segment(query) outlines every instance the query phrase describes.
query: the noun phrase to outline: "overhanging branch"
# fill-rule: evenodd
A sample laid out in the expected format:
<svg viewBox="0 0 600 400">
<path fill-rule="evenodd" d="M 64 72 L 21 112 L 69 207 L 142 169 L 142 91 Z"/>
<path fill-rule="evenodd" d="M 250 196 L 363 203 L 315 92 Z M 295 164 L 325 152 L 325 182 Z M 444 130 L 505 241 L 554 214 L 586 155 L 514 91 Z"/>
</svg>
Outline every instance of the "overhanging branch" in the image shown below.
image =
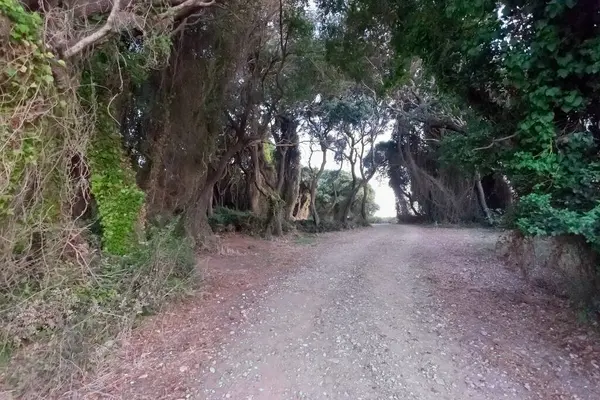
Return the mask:
<svg viewBox="0 0 600 400">
<path fill-rule="evenodd" d="M 64 55 L 65 58 L 70 58 L 82 52 L 86 48 L 101 40 L 112 32 L 115 26 L 116 20 L 121 8 L 122 0 L 114 0 L 112 8 L 106 23 L 98 30 L 80 40 L 72 46 L 65 50 Z"/>
<path fill-rule="evenodd" d="M 216 4 L 215 0 L 206 1 L 202 0 L 186 0 L 177 5 L 173 6 L 159 16 L 164 18 L 168 17 L 172 17 L 174 19 L 179 19 L 188 16 L 200 8 L 208 7 Z"/>
<path fill-rule="evenodd" d="M 103 14 L 110 12 L 104 25 L 90 34 L 78 40 L 72 45 L 63 44 L 56 47 L 63 48 L 62 54 L 65 59 L 71 58 L 81 53 L 87 48 L 101 41 L 111 34 L 128 29 L 133 25 L 143 30 L 146 20 L 156 23 L 167 20 L 175 21 L 184 19 L 204 8 L 215 5 L 217 0 L 163 0 L 159 1 L 153 0 L 76 0 L 64 6 L 66 11 L 72 11 L 74 18 L 84 20 L 93 15 Z M 39 9 L 39 3 L 23 0 L 21 2 L 33 10 Z M 136 5 L 147 7 L 148 13 L 141 13 L 144 15 L 138 15 L 139 9 Z M 161 12 L 148 17 L 152 8 Z M 43 13 L 43 9 L 37 10 Z M 140 22 L 143 16 L 144 21 Z"/>
</svg>

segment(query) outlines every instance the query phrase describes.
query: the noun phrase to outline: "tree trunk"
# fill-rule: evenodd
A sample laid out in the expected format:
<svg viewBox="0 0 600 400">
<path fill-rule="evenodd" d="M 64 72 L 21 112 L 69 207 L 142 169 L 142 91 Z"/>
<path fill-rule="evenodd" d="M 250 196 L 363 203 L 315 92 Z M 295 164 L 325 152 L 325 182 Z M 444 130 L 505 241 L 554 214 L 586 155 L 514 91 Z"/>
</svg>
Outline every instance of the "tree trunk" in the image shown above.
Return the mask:
<svg viewBox="0 0 600 400">
<path fill-rule="evenodd" d="M 396 208 L 397 216 L 407 216 L 411 214 L 409 214 L 408 205 L 408 200 L 403 198 L 397 198 L 396 204 Z"/>
<path fill-rule="evenodd" d="M 357 177 L 355 169 L 356 163 L 354 145 L 353 141 L 348 161 L 350 162 L 352 181 L 352 183 L 350 195 L 347 200 L 344 204 L 340 216 L 339 221 L 346 224 L 354 199 L 360 188 L 360 185 L 357 185 Z"/>
<path fill-rule="evenodd" d="M 310 218 L 312 214 L 311 211 L 311 200 L 310 189 L 305 186 L 307 185 L 302 184 L 298 200 L 295 207 L 294 214 L 294 220 L 306 220 Z"/>
<path fill-rule="evenodd" d="M 211 251 L 215 250 L 217 246 L 217 242 L 216 237 L 209 224 L 207 215 L 208 211 L 210 193 L 206 190 L 200 189 L 196 201 L 187 208 L 184 215 L 185 219 L 184 224 L 187 235 L 193 239 L 197 247 Z"/>
<path fill-rule="evenodd" d="M 327 145 L 324 140 L 321 140 L 320 146 L 323 154 L 322 161 L 319 169 L 316 175 L 312 178 L 311 182 L 310 191 L 310 208 L 314 223 L 317 228 L 320 224 L 320 218 L 316 206 L 316 197 L 318 182 L 325 169 L 327 158 Z"/>
<path fill-rule="evenodd" d="M 277 236 L 281 236 L 283 233 L 283 218 L 284 202 L 275 194 L 269 198 L 269 207 L 267 219 L 266 224 L 265 233 L 266 237 Z"/>
<path fill-rule="evenodd" d="M 491 214 L 486 202 L 485 195 L 481 181 L 480 173 L 476 172 L 475 176 L 477 192 L 480 205 L 485 216 L 487 221 L 491 223 Z"/>
<path fill-rule="evenodd" d="M 357 185 L 359 186 L 354 187 L 351 192 L 346 202 L 344 203 L 342 211 L 340 214 L 341 218 L 339 218 L 340 222 L 345 223 L 346 223 L 349 217 L 349 214 L 357 194 L 360 189 L 362 185 Z"/>
<path fill-rule="evenodd" d="M 320 219 L 316 206 L 316 187 L 314 191 L 311 190 L 311 194 L 310 205 L 311 214 L 313 218 L 314 223 L 316 227 L 319 227 L 320 223 Z"/>
<path fill-rule="evenodd" d="M 280 197 L 284 202 L 283 217 L 285 221 L 289 221 L 293 219 L 293 214 L 299 193 L 300 177 L 301 167 L 300 169 L 301 157 L 299 146 L 299 139 L 297 131 L 298 123 L 296 119 L 291 115 L 283 113 L 277 116 L 276 120 L 278 125 L 279 135 L 272 133 L 277 146 L 276 150 L 277 178 L 277 191 Z"/>
<path fill-rule="evenodd" d="M 365 185 L 363 185 L 363 196 L 361 206 L 361 216 L 364 222 L 368 222 L 367 210 L 366 209 L 367 201 L 368 187 L 365 183 Z"/>
<path fill-rule="evenodd" d="M 250 151 L 252 164 L 249 173 L 247 186 L 249 206 L 252 213 L 256 215 L 263 215 L 263 209 L 261 199 L 262 195 L 259 189 L 262 185 L 263 176 L 259 170 L 260 166 L 258 153 L 259 151 L 258 145 L 254 145 L 249 149 Z"/>
<path fill-rule="evenodd" d="M 213 204 L 214 200 L 214 187 L 212 187 L 210 193 L 210 197 L 208 201 L 208 206 L 207 215 L 209 218 L 213 216 L 214 214 Z"/>
<path fill-rule="evenodd" d="M 286 189 L 284 193 L 285 206 L 284 213 L 284 217 L 286 221 L 290 221 L 294 219 L 294 210 L 296 203 L 298 199 L 300 186 L 300 169 L 295 166 L 288 169 L 288 173 L 289 177 L 286 185 Z"/>
</svg>

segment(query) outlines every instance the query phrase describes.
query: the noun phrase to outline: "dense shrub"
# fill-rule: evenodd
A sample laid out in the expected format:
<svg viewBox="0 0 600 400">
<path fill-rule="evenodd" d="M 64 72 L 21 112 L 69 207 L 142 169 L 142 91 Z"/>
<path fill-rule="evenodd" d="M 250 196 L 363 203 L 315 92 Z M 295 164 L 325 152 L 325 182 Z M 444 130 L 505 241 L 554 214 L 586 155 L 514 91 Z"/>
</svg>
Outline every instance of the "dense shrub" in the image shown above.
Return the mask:
<svg viewBox="0 0 600 400">
<path fill-rule="evenodd" d="M 317 227 L 312 220 L 300 220 L 295 222 L 295 226 L 297 230 L 302 232 L 309 233 L 334 232 L 339 231 L 355 229 L 361 226 L 360 224 L 354 221 L 349 221 L 345 223 L 340 222 L 335 220 L 325 220 L 321 221 L 318 227 Z M 369 224 L 366 224 L 362 226 L 366 226 Z"/>
<path fill-rule="evenodd" d="M 209 223 L 214 232 L 241 232 L 251 234 L 261 233 L 265 225 L 264 218 L 256 215 L 251 212 L 236 210 L 225 207 L 220 207 L 215 210 L 213 214 L 209 219 Z"/>
</svg>

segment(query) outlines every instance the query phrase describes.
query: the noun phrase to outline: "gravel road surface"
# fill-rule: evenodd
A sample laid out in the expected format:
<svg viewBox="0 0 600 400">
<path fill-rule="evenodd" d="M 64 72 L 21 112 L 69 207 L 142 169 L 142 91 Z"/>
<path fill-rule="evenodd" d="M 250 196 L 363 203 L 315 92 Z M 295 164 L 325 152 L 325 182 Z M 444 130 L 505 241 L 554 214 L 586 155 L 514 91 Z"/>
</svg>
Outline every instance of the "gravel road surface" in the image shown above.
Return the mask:
<svg viewBox="0 0 600 400">
<path fill-rule="evenodd" d="M 247 320 L 232 331 L 211 360 L 198 371 L 197 386 L 187 397 L 199 399 L 421 399 L 600 399 L 599 381 L 593 360 L 584 360 L 576 352 L 540 334 L 548 320 L 536 320 L 541 304 L 552 312 L 558 305 L 545 295 L 527 287 L 515 272 L 507 270 L 494 259 L 493 250 L 497 234 L 484 230 L 444 229 L 391 225 L 380 225 L 373 228 L 329 236 L 308 246 L 298 271 L 273 284 L 263 294 L 265 298 L 246 313 Z"/>
</svg>

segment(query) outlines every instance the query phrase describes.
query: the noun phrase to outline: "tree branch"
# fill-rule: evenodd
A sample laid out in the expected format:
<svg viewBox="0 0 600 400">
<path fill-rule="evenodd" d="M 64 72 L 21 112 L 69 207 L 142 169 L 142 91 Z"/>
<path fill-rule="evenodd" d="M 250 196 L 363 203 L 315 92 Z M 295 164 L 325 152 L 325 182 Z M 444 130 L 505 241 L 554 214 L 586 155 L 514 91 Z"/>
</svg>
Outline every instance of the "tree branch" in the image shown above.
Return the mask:
<svg viewBox="0 0 600 400">
<path fill-rule="evenodd" d="M 116 20 L 120 10 L 122 0 L 114 0 L 112 9 L 106 22 L 101 28 L 80 40 L 72 46 L 65 50 L 63 54 L 65 58 L 70 58 L 82 52 L 86 48 L 101 40 L 112 32 L 114 28 Z"/>
<path fill-rule="evenodd" d="M 517 135 L 516 133 L 515 133 L 508 136 L 502 138 L 494 139 L 490 144 L 486 146 L 480 147 L 473 149 L 473 151 L 476 151 L 488 149 L 492 147 L 498 142 L 509 140 Z"/>
<path fill-rule="evenodd" d="M 186 0 L 177 5 L 170 8 L 159 16 L 162 17 L 171 17 L 177 19 L 187 16 L 192 13 L 195 9 L 200 8 L 208 7 L 216 4 L 215 0 L 206 1 L 202 0 Z"/>
<path fill-rule="evenodd" d="M 69 4 L 69 9 L 73 10 L 73 17 L 84 19 L 95 14 L 102 14 L 107 13 L 110 9 L 110 13 L 105 24 L 99 29 L 79 40 L 73 45 L 65 45 L 66 49 L 62 53 L 64 58 L 71 58 L 79 54 L 89 47 L 99 42 L 111 34 L 127 28 L 132 25 L 140 25 L 139 28 L 142 29 L 144 24 L 139 22 L 140 16 L 135 12 L 126 12 L 136 3 L 141 3 L 146 5 L 149 11 L 155 5 L 158 7 L 165 5 L 169 6 L 165 11 L 154 16 L 161 20 L 165 20 L 171 18 L 174 20 L 181 20 L 189 17 L 202 8 L 208 7 L 216 4 L 216 0 L 172 0 L 156 2 L 147 0 L 143 1 L 137 0 L 76 0 Z M 31 5 L 26 2 L 25 5 Z"/>
</svg>

